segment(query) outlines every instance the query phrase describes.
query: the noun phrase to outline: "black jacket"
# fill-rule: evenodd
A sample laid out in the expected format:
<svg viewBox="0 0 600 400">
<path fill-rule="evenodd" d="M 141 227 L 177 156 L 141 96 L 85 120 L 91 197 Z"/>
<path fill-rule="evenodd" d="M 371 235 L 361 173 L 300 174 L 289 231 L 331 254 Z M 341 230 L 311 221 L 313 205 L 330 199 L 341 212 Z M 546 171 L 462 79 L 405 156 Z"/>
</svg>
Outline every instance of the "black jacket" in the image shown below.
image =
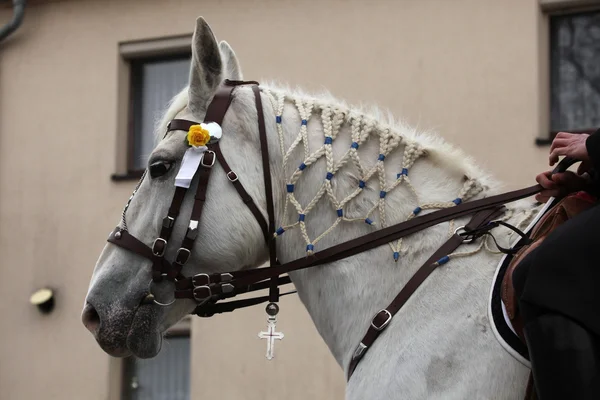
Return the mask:
<svg viewBox="0 0 600 400">
<path fill-rule="evenodd" d="M 589 156 L 592 162 L 594 169 L 600 171 L 600 129 L 598 129 L 587 138 L 586 143 L 586 148 Z"/>
</svg>

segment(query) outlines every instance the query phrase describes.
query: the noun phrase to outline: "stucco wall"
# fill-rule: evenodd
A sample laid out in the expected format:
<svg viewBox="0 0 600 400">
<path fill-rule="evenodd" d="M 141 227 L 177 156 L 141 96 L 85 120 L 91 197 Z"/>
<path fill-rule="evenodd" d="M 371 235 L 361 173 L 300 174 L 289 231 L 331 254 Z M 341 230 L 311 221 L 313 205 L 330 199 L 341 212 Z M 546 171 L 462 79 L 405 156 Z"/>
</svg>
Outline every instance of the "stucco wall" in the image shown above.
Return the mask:
<svg viewBox="0 0 600 400">
<path fill-rule="evenodd" d="M 533 175 L 545 167 L 546 148 L 535 148 L 534 138 L 545 135 L 544 76 L 539 63 L 542 27 L 537 0 L 405 0 L 397 1 L 187 0 L 106 0 L 31 2 L 23 27 L 0 48 L 0 266 L 0 313 L 3 321 L 0 336 L 0 398 L 5 399 L 108 399 L 112 394 L 108 378 L 116 363 L 103 354 L 80 322 L 80 312 L 93 265 L 135 182 L 111 182 L 116 164 L 118 42 L 190 33 L 196 16 L 203 15 L 220 39 L 226 39 L 236 50 L 246 78 L 282 80 L 312 89 L 326 88 L 351 102 L 377 103 L 419 127 L 434 129 L 469 153 L 511 187 L 533 183 Z M 192 390 L 195 398 L 252 399 L 343 399 L 344 378 L 297 299 L 283 299 L 280 326 L 287 333 L 283 344 L 278 343 L 276 362 L 264 361 L 264 343 L 256 340 L 256 332 L 264 327 L 263 307 L 193 322 Z M 26 301 L 35 288 L 48 285 L 57 289 L 57 307 L 53 314 L 42 316 Z M 0 21 L 8 21 L 10 9 L 0 8 Z"/>
</svg>

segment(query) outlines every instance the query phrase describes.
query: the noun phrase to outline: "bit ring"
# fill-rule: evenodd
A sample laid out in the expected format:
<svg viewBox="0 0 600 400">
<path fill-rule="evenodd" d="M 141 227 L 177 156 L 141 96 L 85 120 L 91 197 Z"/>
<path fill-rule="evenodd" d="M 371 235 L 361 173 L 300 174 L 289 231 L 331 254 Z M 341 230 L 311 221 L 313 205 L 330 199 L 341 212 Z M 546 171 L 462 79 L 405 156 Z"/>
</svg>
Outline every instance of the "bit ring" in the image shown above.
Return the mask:
<svg viewBox="0 0 600 400">
<path fill-rule="evenodd" d="M 162 303 L 158 301 L 157 302 L 157 297 L 152 291 L 152 286 L 154 282 L 154 281 L 152 278 L 149 283 L 148 289 L 148 293 L 154 296 L 153 302 L 158 305 L 161 306 L 166 307 L 171 305 L 175 303 L 176 299 L 175 297 L 168 303 Z"/>
</svg>

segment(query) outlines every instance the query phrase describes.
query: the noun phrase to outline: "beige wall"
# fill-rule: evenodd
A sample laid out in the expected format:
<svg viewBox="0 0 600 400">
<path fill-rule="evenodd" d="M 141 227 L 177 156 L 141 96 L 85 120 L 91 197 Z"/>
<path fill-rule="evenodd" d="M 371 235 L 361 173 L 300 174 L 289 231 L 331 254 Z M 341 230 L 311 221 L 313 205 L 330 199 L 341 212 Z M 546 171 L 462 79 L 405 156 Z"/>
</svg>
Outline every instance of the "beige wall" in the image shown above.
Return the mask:
<svg viewBox="0 0 600 400">
<path fill-rule="evenodd" d="M 0 44 L 0 251 L 2 255 L 0 289 L 0 399 L 108 399 L 111 392 L 109 381 L 119 364 L 102 353 L 78 319 L 94 263 L 133 186 L 134 182 L 114 183 L 109 178 L 116 170 L 119 42 L 191 33 L 196 15 L 204 15 L 220 39 L 226 39 L 236 50 L 247 79 L 279 79 L 310 88 L 324 88 L 352 102 L 375 102 L 420 127 L 434 129 L 478 159 L 482 164 L 513 187 L 532 183 L 535 173 L 545 168 L 546 148 L 535 148 L 534 140 L 547 134 L 545 52 L 540 50 L 546 30 L 537 0 L 405 0 L 392 1 L 204 0 L 149 0 L 39 1 L 30 4 L 23 27 L 7 42 Z M 256 332 L 264 327 L 263 307 L 193 322 L 192 391 L 196 399 L 218 396 L 225 399 L 342 399 L 344 378 L 297 299 L 285 298 L 279 325 L 287 335 L 274 363 L 264 361 L 264 344 L 256 339 Z M 48 285 L 57 289 L 57 308 L 51 315 L 42 316 L 26 302 L 33 289 Z M 7 21 L 11 10 L 0 7 L 0 21 Z"/>
</svg>

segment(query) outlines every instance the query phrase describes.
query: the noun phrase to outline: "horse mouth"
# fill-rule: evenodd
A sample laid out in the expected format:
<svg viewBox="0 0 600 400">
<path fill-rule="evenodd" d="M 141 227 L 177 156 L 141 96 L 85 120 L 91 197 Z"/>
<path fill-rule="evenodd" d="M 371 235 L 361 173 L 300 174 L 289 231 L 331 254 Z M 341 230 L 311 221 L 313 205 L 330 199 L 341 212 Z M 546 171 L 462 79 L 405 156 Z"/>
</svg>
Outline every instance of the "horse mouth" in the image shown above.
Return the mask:
<svg viewBox="0 0 600 400">
<path fill-rule="evenodd" d="M 138 358 L 153 358 L 159 353 L 162 345 L 162 340 L 163 336 L 161 331 L 158 326 L 158 316 L 157 307 L 150 305 L 141 305 L 137 309 L 126 338 L 126 346 L 129 351 Z"/>
<path fill-rule="evenodd" d="M 160 351 L 162 344 L 162 334 L 159 328 L 159 313 L 156 307 L 151 305 L 140 305 L 135 310 L 118 309 L 114 309 L 106 313 L 108 317 L 102 320 L 94 333 L 94 337 L 102 350 L 111 356 L 120 358 L 127 357 L 132 355 L 136 357 L 145 359 L 155 357 Z"/>
</svg>

